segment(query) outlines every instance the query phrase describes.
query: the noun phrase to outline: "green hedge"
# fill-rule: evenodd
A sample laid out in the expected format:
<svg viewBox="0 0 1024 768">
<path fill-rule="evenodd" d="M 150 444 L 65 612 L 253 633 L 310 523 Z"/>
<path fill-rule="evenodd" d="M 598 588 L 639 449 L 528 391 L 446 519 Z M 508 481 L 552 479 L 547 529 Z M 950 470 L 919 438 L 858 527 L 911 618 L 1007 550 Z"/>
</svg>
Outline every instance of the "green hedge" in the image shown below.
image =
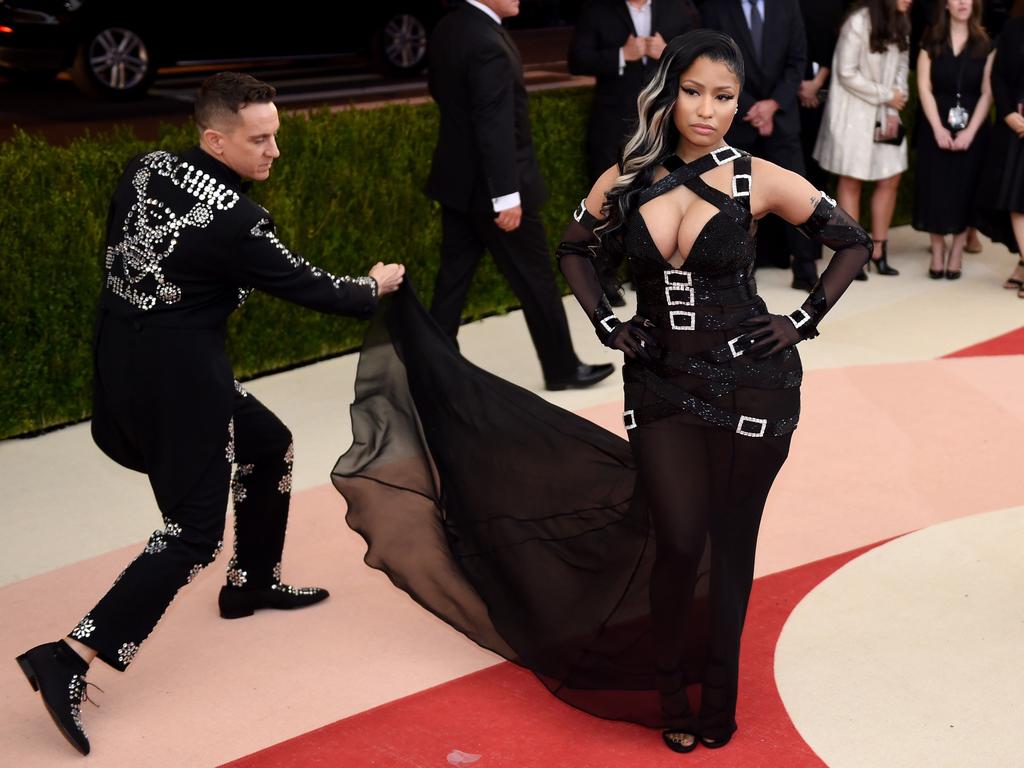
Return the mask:
<svg viewBox="0 0 1024 768">
<path fill-rule="evenodd" d="M 0 439 L 86 418 L 90 409 L 92 321 L 102 277 L 102 237 L 108 203 L 124 164 L 132 155 L 154 148 L 122 130 L 56 147 L 22 133 L 0 144 L 0 173 L 4 194 L 0 214 Z M 283 155 L 270 181 L 255 187 L 254 196 L 273 213 L 284 242 L 316 264 L 341 274 L 364 274 L 375 260 L 404 261 L 424 301 L 429 301 L 439 253 L 440 225 L 437 206 L 422 193 L 437 129 L 437 106 L 427 104 L 283 117 L 280 141 Z M 230 327 L 229 351 L 238 375 L 244 377 L 336 354 L 359 346 L 363 324 L 344 318 L 326 317 L 255 293 L 242 311 L 236 313 Z M 552 247 L 586 186 L 583 138 L 590 91 L 575 89 L 531 96 L 532 117 L 539 158 L 553 196 L 543 211 Z M 517 303 L 490 260 L 484 260 L 475 280 L 467 308 L 468 318 L 504 311 Z M 180 151 L 194 142 L 191 126 L 164 129 L 158 146 Z"/>
<path fill-rule="evenodd" d="M 0 176 L 4 192 L 0 222 L 0 439 L 86 418 L 90 411 L 92 321 L 102 275 L 102 238 L 108 201 L 125 162 L 133 155 L 154 148 L 124 129 L 57 147 L 22 133 L 0 144 Z M 404 262 L 424 301 L 429 301 L 439 254 L 440 228 L 438 207 L 422 193 L 438 123 L 435 104 L 283 116 L 280 140 L 283 156 L 269 182 L 256 186 L 254 196 L 273 213 L 284 242 L 316 264 L 341 274 L 363 274 L 375 260 Z M 229 351 L 238 376 L 245 377 L 326 357 L 358 347 L 363 325 L 353 320 L 322 316 L 256 293 L 230 323 Z M 552 194 L 543 212 L 552 249 L 570 213 L 587 189 L 584 150 L 585 124 L 591 96 L 588 88 L 531 94 L 531 115 L 540 164 Z M 517 302 L 490 260 L 485 259 L 475 279 L 465 314 L 469 318 L 505 311 Z M 165 128 L 157 145 L 180 152 L 194 142 L 192 127 Z M 896 221 L 907 222 L 906 195 L 902 194 Z"/>
</svg>

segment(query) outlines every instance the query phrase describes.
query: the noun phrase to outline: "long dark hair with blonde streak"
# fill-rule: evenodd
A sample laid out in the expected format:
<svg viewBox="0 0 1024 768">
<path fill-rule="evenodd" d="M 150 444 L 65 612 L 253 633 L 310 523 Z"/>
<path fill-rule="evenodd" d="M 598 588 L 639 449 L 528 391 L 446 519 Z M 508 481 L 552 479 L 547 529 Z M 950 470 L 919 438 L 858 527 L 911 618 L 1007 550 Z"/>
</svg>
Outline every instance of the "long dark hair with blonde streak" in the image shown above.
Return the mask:
<svg viewBox="0 0 1024 768">
<path fill-rule="evenodd" d="M 654 76 L 638 96 L 638 122 L 623 151 L 619 176 L 607 193 L 602 211 L 606 218 L 595 231 L 605 246 L 617 251 L 622 249 L 622 225 L 636 206 L 640 192 L 652 183 L 655 171 L 660 161 L 676 150 L 680 136 L 674 122 L 673 111 L 678 96 L 680 77 L 700 56 L 723 63 L 737 76 L 741 88 L 744 80 L 743 57 L 735 41 L 725 33 L 704 29 L 697 29 L 673 38 L 665 48 Z"/>
</svg>

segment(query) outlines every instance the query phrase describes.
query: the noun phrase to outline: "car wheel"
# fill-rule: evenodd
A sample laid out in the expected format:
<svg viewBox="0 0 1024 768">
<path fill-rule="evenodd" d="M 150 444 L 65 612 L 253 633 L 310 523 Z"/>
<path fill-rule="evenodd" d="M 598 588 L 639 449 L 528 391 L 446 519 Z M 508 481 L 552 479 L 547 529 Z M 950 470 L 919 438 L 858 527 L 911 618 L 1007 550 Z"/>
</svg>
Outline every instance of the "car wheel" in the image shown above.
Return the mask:
<svg viewBox="0 0 1024 768">
<path fill-rule="evenodd" d="M 111 26 L 98 29 L 84 39 L 79 46 L 71 71 L 74 82 L 84 93 L 110 99 L 128 99 L 138 97 L 145 93 L 155 76 L 156 66 L 149 46 L 138 32 L 125 27 Z"/>
<path fill-rule="evenodd" d="M 419 72 L 425 66 L 428 36 L 427 26 L 421 17 L 410 11 L 398 11 L 388 16 L 380 30 L 378 37 L 378 59 L 380 67 L 390 74 L 409 75 Z"/>
</svg>

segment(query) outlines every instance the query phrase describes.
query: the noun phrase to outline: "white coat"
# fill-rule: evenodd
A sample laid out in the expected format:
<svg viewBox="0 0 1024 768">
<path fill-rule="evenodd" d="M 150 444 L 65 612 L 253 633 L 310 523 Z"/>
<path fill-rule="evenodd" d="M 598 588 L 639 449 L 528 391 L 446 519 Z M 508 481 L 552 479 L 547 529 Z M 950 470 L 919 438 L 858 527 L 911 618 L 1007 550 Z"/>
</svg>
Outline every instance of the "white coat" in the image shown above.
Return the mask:
<svg viewBox="0 0 1024 768">
<path fill-rule="evenodd" d="M 909 51 L 900 51 L 892 42 L 883 53 L 870 51 L 870 19 L 868 10 L 864 8 L 850 15 L 841 29 L 832 61 L 831 79 L 822 122 L 813 155 L 822 168 L 832 173 L 867 181 L 887 178 L 906 170 L 908 165 L 906 139 L 898 146 L 874 142 L 875 123 L 882 122 L 886 114 L 896 114 L 895 110 L 885 105 L 896 89 L 908 94 Z"/>
</svg>

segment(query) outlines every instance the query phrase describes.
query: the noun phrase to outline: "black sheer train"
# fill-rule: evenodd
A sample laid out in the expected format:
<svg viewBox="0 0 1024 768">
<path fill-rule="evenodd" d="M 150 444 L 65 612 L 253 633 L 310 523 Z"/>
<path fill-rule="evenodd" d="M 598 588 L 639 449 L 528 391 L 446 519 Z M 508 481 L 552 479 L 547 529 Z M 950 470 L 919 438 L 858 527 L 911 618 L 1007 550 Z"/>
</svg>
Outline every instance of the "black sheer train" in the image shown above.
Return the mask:
<svg viewBox="0 0 1024 768">
<path fill-rule="evenodd" d="M 769 315 L 750 275 L 754 263 L 748 155 L 727 148 L 686 164 L 674 157 L 665 162 L 670 174 L 643 192 L 644 201 L 683 184 L 720 209 L 702 230 L 682 269 L 673 269 L 657 251 L 638 212 L 626 220 L 625 242 L 639 293 L 639 317 L 622 324 L 610 311 L 592 265 L 594 240 L 583 208 L 559 250 L 560 265 L 602 340 L 630 355 L 624 370 L 628 442 L 468 363 L 434 324 L 408 286 L 383 304 L 367 335 L 359 366 L 352 416 L 354 444 L 336 465 L 332 480 L 348 502 L 348 523 L 368 541 L 367 561 L 428 609 L 480 644 L 532 670 L 561 699 L 592 714 L 654 726 L 690 729 L 709 739 L 726 739 L 734 729 L 740 636 L 751 586 L 756 538 L 765 498 L 786 456 L 799 411 L 800 361 L 792 344 L 816 334 L 817 324 L 858 273 L 870 254 L 870 240 L 861 228 L 824 196 L 803 231 L 838 251 L 804 306 L 789 316 Z M 701 173 L 735 160 L 734 198 L 703 183 Z M 701 683 L 701 709 L 693 715 L 685 687 Z"/>
</svg>

